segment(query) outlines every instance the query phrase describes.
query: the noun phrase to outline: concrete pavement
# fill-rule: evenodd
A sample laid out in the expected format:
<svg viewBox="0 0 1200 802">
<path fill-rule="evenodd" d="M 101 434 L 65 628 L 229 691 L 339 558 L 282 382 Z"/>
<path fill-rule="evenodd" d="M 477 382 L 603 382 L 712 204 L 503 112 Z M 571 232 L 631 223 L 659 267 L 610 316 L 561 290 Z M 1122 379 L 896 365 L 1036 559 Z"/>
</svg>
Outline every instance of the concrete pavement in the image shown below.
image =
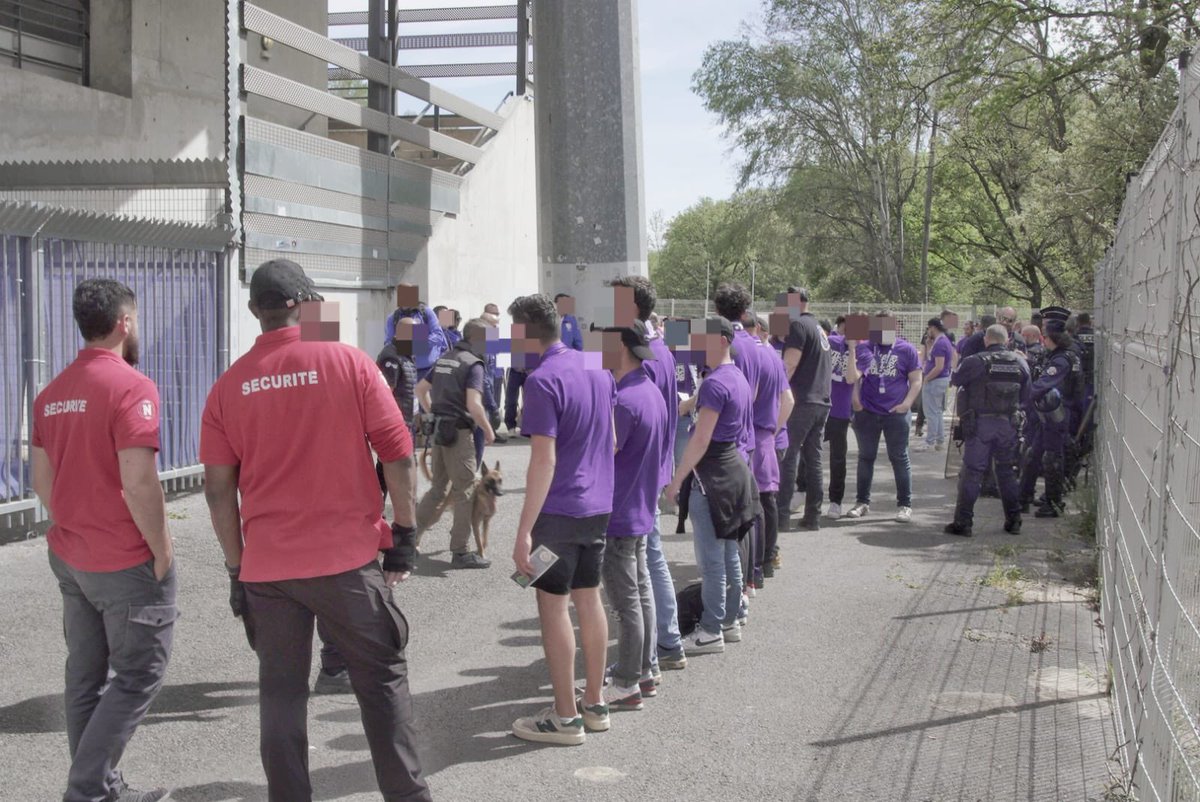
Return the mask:
<svg viewBox="0 0 1200 802">
<path fill-rule="evenodd" d="M 722 655 L 695 656 L 684 671 L 666 672 L 660 695 L 638 713 L 615 713 L 612 730 L 574 748 L 538 747 L 509 736 L 510 722 L 549 703 L 549 685 L 541 652 L 534 598 L 510 581 L 512 535 L 520 508 L 528 448 L 516 442 L 490 450 L 503 463 L 508 491 L 492 528 L 489 571 L 451 571 L 447 551 L 448 519 L 427 535 L 419 573 L 395 592 L 412 630 L 408 655 L 425 771 L 437 800 L 552 798 L 591 800 L 1101 800 L 1109 779 L 1114 741 L 1100 636 L 1086 583 L 1095 554 L 1059 524 L 1028 519 L 1021 537 L 1003 535 L 998 500 L 981 500 L 974 539 L 942 536 L 953 503 L 954 483 L 942 478 L 942 454 L 914 454 L 914 522 L 893 523 L 894 490 L 885 457 L 877 465 L 873 512 L 862 521 L 829 523 L 818 533 L 782 533 L 784 567 L 752 603 L 745 639 Z M 258 754 L 257 664 L 225 602 L 228 587 L 202 495 L 172 500 L 169 510 L 179 563 L 181 617 L 166 686 L 121 763 L 129 780 L 137 785 L 170 784 L 181 802 L 266 799 Z M 0 798 L 39 801 L 60 798 L 67 764 L 62 712 L 61 601 L 46 563 L 44 540 L 0 546 L 0 665 Z M 310 703 L 310 761 L 316 800 L 379 799 L 354 698 L 313 697 Z M 668 535 L 664 544 L 679 587 L 696 578 L 689 535 Z"/>
</svg>

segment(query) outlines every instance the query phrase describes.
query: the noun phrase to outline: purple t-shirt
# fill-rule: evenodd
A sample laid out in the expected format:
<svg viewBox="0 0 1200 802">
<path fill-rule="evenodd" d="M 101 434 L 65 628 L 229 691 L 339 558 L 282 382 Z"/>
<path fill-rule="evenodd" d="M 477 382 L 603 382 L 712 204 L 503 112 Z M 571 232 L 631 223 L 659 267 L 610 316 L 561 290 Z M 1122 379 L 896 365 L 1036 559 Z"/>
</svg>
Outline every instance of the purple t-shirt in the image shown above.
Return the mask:
<svg viewBox="0 0 1200 802">
<path fill-rule="evenodd" d="M 663 486 L 659 481 L 659 473 L 649 467 L 660 461 L 666 445 L 667 412 L 658 388 L 644 370 L 635 370 L 623 377 L 617 384 L 617 396 L 614 417 L 617 442 L 617 450 L 614 460 L 614 491 L 612 501 L 612 512 L 607 531 L 609 537 L 648 535 L 652 531 L 659 493 Z"/>
<path fill-rule="evenodd" d="M 712 436 L 714 442 L 736 442 L 745 457 L 753 446 L 752 435 L 753 430 L 751 388 L 744 375 L 735 364 L 725 363 L 712 370 L 700 385 L 697 401 L 697 409 L 705 408 L 717 411 L 719 417 Z M 744 444 L 751 442 L 749 448 Z"/>
<path fill-rule="evenodd" d="M 542 512 L 578 518 L 611 513 L 613 498 L 613 445 L 612 418 L 616 397 L 615 383 L 609 371 L 587 369 L 584 364 L 585 354 L 556 342 L 545 351 L 534 370 L 529 372 L 523 388 L 524 402 L 521 431 L 525 436 L 542 435 L 555 438 L 556 454 L 555 472 Z"/>
<path fill-rule="evenodd" d="M 665 436 L 665 446 L 662 468 L 659 479 L 660 489 L 670 484 L 674 469 L 674 444 L 678 417 L 677 374 L 677 366 L 673 355 L 659 332 L 648 342 L 656 360 L 643 362 L 643 367 L 665 402 L 668 423 Z"/>
<path fill-rule="evenodd" d="M 731 353 L 734 363 L 745 377 L 750 388 L 751 404 L 757 397 L 763 368 L 761 343 L 738 324 L 734 324 L 735 336 L 732 344 Z M 742 433 L 741 448 L 748 455 L 755 447 L 753 424 Z"/>
<path fill-rule="evenodd" d="M 831 387 L 831 409 L 829 417 L 834 419 L 847 420 L 852 417 L 852 404 L 851 400 L 853 385 L 845 381 L 846 370 L 849 358 L 849 350 L 844 336 L 836 333 L 828 335 L 831 351 L 832 382 Z"/>
<path fill-rule="evenodd" d="M 931 379 L 949 378 L 951 372 L 951 359 L 954 348 L 946 334 L 940 334 L 930 349 L 923 369 L 926 374 L 933 368 L 936 357 L 940 356 L 944 359 L 942 371 Z"/>
<path fill-rule="evenodd" d="M 753 419 L 755 429 L 774 431 L 778 422 L 779 399 L 789 385 L 783 360 L 773 348 L 760 344 L 756 350 L 760 366 L 759 381 L 757 393 L 753 402 Z"/>
<path fill-rule="evenodd" d="M 920 358 L 915 346 L 897 335 L 894 345 L 889 347 L 866 342 L 859 344 L 857 350 L 857 364 L 862 377 L 860 399 L 864 410 L 878 414 L 891 414 L 891 408 L 903 402 L 910 388 L 907 374 L 921 368 Z"/>
</svg>

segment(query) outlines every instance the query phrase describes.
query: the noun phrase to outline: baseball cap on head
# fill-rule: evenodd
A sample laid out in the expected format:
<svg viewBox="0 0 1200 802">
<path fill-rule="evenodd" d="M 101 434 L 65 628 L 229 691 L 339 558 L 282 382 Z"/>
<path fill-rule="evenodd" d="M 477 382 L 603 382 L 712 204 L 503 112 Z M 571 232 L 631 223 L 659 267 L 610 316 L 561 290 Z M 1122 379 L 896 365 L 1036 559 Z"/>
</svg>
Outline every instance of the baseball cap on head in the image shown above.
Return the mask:
<svg viewBox="0 0 1200 802">
<path fill-rule="evenodd" d="M 644 323 L 636 320 L 633 325 L 628 327 L 607 327 L 602 330 L 607 333 L 619 333 L 623 344 L 640 360 L 645 361 L 656 359 L 649 345 L 648 333 Z"/>
<path fill-rule="evenodd" d="M 253 273 L 250 284 L 250 300 L 260 310 L 286 309 L 294 307 L 303 302 L 313 300 L 324 300 L 322 296 L 316 292 L 315 286 L 297 263 L 286 259 L 275 259 L 264 263 Z"/>
</svg>

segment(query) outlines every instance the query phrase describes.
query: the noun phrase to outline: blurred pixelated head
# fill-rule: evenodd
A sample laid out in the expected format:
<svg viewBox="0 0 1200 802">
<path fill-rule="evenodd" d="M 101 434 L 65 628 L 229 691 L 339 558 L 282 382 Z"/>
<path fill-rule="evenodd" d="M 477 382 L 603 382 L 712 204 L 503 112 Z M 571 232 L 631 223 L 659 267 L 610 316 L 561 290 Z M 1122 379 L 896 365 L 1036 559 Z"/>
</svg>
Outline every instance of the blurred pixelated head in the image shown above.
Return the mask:
<svg viewBox="0 0 1200 802">
<path fill-rule="evenodd" d="M 879 310 L 870 320 L 869 340 L 875 344 L 889 346 L 895 343 L 898 329 L 898 320 L 889 310 Z"/>
<path fill-rule="evenodd" d="M 139 342 L 137 320 L 137 302 L 135 293 L 127 286 L 111 279 L 88 279 L 77 285 L 73 294 L 73 314 L 81 335 L 85 342 L 91 343 L 106 339 L 120 328 L 124 339 L 122 356 L 129 365 L 137 365 L 139 358 Z"/>
<path fill-rule="evenodd" d="M 634 275 L 620 276 L 612 280 L 611 285 L 615 288 L 626 288 L 632 290 L 632 301 L 635 308 L 637 320 L 648 321 L 656 306 L 657 298 L 655 287 L 648 277 Z M 616 325 L 626 325 L 618 320 Z M 618 309 L 618 314 L 622 311 Z"/>
<path fill-rule="evenodd" d="M 509 306 L 507 312 L 512 319 L 514 328 L 513 333 L 514 351 L 518 340 L 535 340 L 545 345 L 558 340 L 560 335 L 559 316 L 554 302 L 545 294 L 534 294 L 517 298 Z"/>
<path fill-rule="evenodd" d="M 717 313 L 723 318 L 729 321 L 736 321 L 740 323 L 743 317 L 752 304 L 752 299 L 745 287 L 737 283 L 722 283 L 718 287 L 714 296 L 714 303 Z"/>
<path fill-rule="evenodd" d="M 302 303 L 300 309 L 300 331 L 302 340 L 311 341 L 338 342 L 340 338 L 340 313 L 339 304 L 335 302 L 315 301 Z"/>
<path fill-rule="evenodd" d="M 557 311 L 560 316 L 571 315 L 575 314 L 575 299 L 570 295 L 566 293 L 558 293 L 554 298 L 554 305 Z"/>
</svg>

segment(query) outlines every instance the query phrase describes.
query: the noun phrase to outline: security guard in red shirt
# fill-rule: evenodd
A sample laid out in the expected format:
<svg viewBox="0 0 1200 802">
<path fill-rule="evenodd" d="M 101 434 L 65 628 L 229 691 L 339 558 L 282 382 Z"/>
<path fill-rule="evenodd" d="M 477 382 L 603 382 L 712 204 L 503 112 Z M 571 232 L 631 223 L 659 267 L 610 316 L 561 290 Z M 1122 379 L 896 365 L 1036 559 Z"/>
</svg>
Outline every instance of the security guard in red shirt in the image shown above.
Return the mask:
<svg viewBox="0 0 1200 802">
<path fill-rule="evenodd" d="M 250 308 L 264 331 L 253 347 L 221 376 L 209 395 L 201 427 L 201 460 L 205 465 L 205 492 L 231 580 L 231 608 L 241 617 L 260 664 L 261 751 L 271 802 L 304 802 L 313 798 L 308 772 L 307 713 L 314 619 L 318 619 L 345 659 L 384 800 L 430 800 L 430 795 L 419 768 L 404 652 L 409 634 L 407 622 L 393 600 L 392 588 L 410 574 L 415 556 L 412 497 L 411 436 L 387 384 L 374 362 L 363 352 L 337 342 L 302 340 L 299 322 L 302 302 L 321 299 L 300 267 L 285 259 L 259 266 L 250 282 Z M 367 441 L 379 456 L 395 512 L 391 527 L 383 521 L 373 462 Z"/>
</svg>

